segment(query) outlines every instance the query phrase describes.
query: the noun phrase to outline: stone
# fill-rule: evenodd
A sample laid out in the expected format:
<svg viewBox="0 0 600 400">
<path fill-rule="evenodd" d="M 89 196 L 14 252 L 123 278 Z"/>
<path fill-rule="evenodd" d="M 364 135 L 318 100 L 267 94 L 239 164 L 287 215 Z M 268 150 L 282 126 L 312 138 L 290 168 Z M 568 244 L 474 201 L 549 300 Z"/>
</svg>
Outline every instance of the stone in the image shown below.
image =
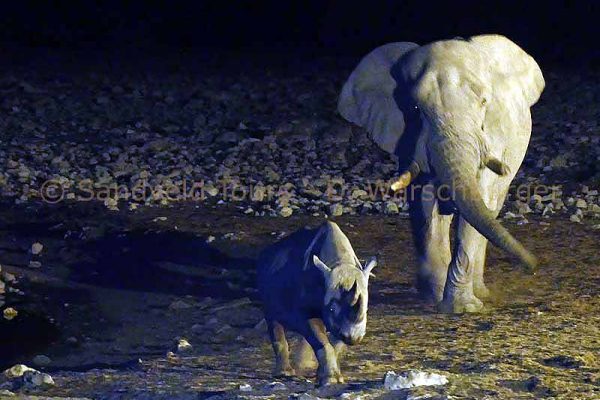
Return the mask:
<svg viewBox="0 0 600 400">
<path fill-rule="evenodd" d="M 23 375 L 23 385 L 27 387 L 41 387 L 54 386 L 55 384 L 54 379 L 48 374 L 33 370 L 34 371 L 26 371 Z"/>
<path fill-rule="evenodd" d="M 193 307 L 193 305 L 183 300 L 179 299 L 174 301 L 169 305 L 169 309 L 172 310 L 182 310 L 189 309 Z"/>
<path fill-rule="evenodd" d="M 383 384 L 385 389 L 390 390 L 398 390 L 411 388 L 421 386 L 425 386 L 444 385 L 448 383 L 448 380 L 446 376 L 440 374 L 427 372 L 416 370 L 411 370 L 397 374 L 393 371 L 386 372 Z"/>
<path fill-rule="evenodd" d="M 12 367 L 4 371 L 3 374 L 7 379 L 13 379 L 15 378 L 22 377 L 25 372 L 30 371 L 36 371 L 36 370 L 27 366 L 23 364 L 17 364 Z"/>
<path fill-rule="evenodd" d="M 219 189 L 213 185 L 209 184 L 205 185 L 204 185 L 202 190 L 203 190 L 204 193 L 210 195 L 208 196 L 214 197 L 218 195 L 219 193 Z"/>
<path fill-rule="evenodd" d="M 191 344 L 184 338 L 182 338 L 178 340 L 177 345 L 177 353 L 179 354 L 192 352 L 191 351 L 193 348 Z"/>
<path fill-rule="evenodd" d="M 543 210 L 542 213 L 543 216 L 550 215 L 554 212 L 554 207 L 552 203 L 550 203 L 546 205 Z"/>
<path fill-rule="evenodd" d="M 303 393 L 293 398 L 296 400 L 321 400 L 321 398 L 310 394 L 308 393 Z M 346 397 L 341 397 L 345 395 L 345 393 L 344 393 L 337 398 L 341 399 Z"/>
<path fill-rule="evenodd" d="M 17 317 L 18 313 L 14 308 L 10 307 L 7 307 L 3 312 L 3 316 L 6 320 L 10 320 L 9 321 Z"/>
<path fill-rule="evenodd" d="M 264 389 L 271 392 L 279 391 L 283 391 L 287 390 L 287 389 L 286 385 L 280 382 L 275 381 L 275 382 L 268 383 L 268 384 L 264 386 Z"/>
<path fill-rule="evenodd" d="M 330 205 L 330 215 L 334 217 L 337 217 L 343 215 L 344 211 L 342 204 L 338 203 L 337 203 Z"/>
<path fill-rule="evenodd" d="M 73 336 L 70 337 L 66 339 L 66 343 L 72 346 L 74 346 L 78 345 L 79 342 L 77 338 Z"/>
<path fill-rule="evenodd" d="M 253 188 L 251 199 L 251 200 L 255 202 L 262 202 L 266 199 L 267 195 L 267 189 L 263 186 L 258 186 L 258 185 Z"/>
<path fill-rule="evenodd" d="M 108 208 L 111 211 L 119 211 L 118 205 L 118 201 L 114 198 L 112 197 L 108 197 L 104 202 L 104 206 Z"/>
<path fill-rule="evenodd" d="M 578 208 L 582 209 L 586 209 L 587 207 L 587 202 L 583 199 L 577 199 L 575 205 Z"/>
<path fill-rule="evenodd" d="M 279 211 L 279 215 L 285 218 L 290 217 L 293 213 L 293 209 L 290 207 L 282 207 Z"/>
<path fill-rule="evenodd" d="M 35 255 L 39 255 L 42 251 L 44 247 L 41 243 L 37 242 L 36 242 L 32 244 L 31 249 L 31 254 Z"/>
<path fill-rule="evenodd" d="M 48 356 L 42 355 L 36 355 L 32 360 L 32 364 L 39 367 L 44 367 L 50 365 L 52 361 L 51 360 Z"/>
<path fill-rule="evenodd" d="M 385 206 L 384 213 L 388 215 L 394 215 L 399 213 L 399 210 L 397 204 L 391 201 L 389 201 L 385 203 Z"/>
<path fill-rule="evenodd" d="M 368 198 L 368 194 L 367 191 L 360 189 L 356 189 L 352 191 L 351 196 L 354 199 L 364 199 Z"/>
<path fill-rule="evenodd" d="M 252 386 L 249 384 L 240 384 L 239 387 L 239 391 L 244 392 L 249 392 L 253 390 Z"/>
<path fill-rule="evenodd" d="M 515 210 L 516 210 L 518 214 L 524 215 L 530 213 L 532 211 L 528 203 L 523 202 L 519 201 L 515 201 L 514 204 Z"/>
</svg>

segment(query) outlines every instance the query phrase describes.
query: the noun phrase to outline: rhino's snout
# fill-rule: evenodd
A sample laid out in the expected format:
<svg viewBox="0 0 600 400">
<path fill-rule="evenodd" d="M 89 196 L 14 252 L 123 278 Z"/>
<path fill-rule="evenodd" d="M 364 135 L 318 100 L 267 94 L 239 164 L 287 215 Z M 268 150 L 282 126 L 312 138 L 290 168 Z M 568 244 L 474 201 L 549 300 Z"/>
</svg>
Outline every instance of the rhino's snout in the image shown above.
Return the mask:
<svg viewBox="0 0 600 400">
<path fill-rule="evenodd" d="M 350 346 L 358 344 L 362 341 L 363 337 L 364 336 L 352 336 L 344 334 L 341 335 L 341 339 L 346 345 L 350 345 Z"/>
<path fill-rule="evenodd" d="M 351 325 L 344 329 L 340 333 L 340 338 L 345 344 L 349 345 L 353 345 L 357 344 L 361 342 L 366 332 L 366 317 L 361 322 Z"/>
</svg>

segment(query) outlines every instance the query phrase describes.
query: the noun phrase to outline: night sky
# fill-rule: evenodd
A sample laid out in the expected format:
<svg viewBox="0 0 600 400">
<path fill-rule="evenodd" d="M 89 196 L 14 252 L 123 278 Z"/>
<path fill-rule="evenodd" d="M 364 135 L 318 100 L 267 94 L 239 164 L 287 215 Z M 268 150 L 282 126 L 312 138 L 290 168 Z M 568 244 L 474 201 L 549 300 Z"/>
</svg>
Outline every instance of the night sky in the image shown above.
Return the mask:
<svg viewBox="0 0 600 400">
<path fill-rule="evenodd" d="M 502 33 L 518 43 L 536 58 L 547 62 L 566 63 L 597 62 L 599 51 L 596 41 L 599 36 L 600 1 L 463 1 L 367 1 L 359 2 L 337 1 L 263 1 L 241 0 L 237 1 L 176 1 L 172 2 L 132 1 L 41 1 L 3 2 L 0 12 L 0 45 L 5 48 L 20 47 L 34 47 L 104 49 L 133 47 L 155 51 L 186 50 L 264 50 L 283 53 L 308 52 L 335 55 L 360 55 L 385 42 L 406 40 L 424 43 L 438 39 L 484 33 Z"/>
</svg>

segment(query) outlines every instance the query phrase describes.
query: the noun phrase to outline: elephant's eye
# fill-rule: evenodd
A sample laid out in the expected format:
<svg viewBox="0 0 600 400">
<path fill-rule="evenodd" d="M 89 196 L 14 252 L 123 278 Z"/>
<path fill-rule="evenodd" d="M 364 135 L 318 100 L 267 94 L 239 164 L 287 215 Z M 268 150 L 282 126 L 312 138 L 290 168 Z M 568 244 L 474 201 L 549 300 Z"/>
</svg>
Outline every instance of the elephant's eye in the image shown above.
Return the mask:
<svg viewBox="0 0 600 400">
<path fill-rule="evenodd" d="M 419 108 L 416 104 L 414 107 L 415 110 L 418 110 Z"/>
<path fill-rule="evenodd" d="M 487 99 L 485 98 L 483 98 L 481 104 L 483 105 L 487 104 Z"/>
</svg>

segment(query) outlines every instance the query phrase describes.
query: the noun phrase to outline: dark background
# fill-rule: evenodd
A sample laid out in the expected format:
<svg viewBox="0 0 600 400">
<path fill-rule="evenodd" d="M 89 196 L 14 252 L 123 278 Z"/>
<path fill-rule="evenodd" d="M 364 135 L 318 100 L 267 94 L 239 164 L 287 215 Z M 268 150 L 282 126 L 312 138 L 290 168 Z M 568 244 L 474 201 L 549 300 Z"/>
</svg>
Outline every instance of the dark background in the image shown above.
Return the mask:
<svg viewBox="0 0 600 400">
<path fill-rule="evenodd" d="M 161 2 L 145 1 L 4 1 L 0 7 L 0 47 L 44 47 L 70 49 L 95 49 L 132 48 L 159 51 L 256 50 L 293 53 L 298 52 L 325 53 L 331 55 L 360 55 L 380 44 L 391 41 L 414 41 L 422 43 L 438 39 L 482 33 L 503 33 L 523 47 L 537 59 L 548 62 L 566 63 L 597 62 L 600 15 L 599 0 L 561 1 L 407 1 L 321 1 L 199 0 Z"/>
</svg>

